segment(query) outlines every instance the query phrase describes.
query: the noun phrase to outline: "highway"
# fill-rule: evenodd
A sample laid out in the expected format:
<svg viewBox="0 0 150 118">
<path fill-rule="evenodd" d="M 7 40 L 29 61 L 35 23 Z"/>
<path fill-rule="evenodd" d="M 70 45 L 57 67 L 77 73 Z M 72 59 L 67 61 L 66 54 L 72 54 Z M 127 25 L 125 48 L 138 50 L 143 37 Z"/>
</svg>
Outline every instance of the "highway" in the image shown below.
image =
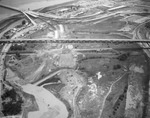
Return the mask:
<svg viewBox="0 0 150 118">
<path fill-rule="evenodd" d="M 146 34 L 142 33 L 141 28 L 145 27 L 145 24 L 150 22 L 150 20 L 149 20 L 147 21 L 146 21 L 142 23 L 137 27 L 135 29 L 133 35 L 133 39 L 137 39 L 142 41 L 145 40 L 150 40 L 148 39 L 144 39 L 146 38 Z M 150 43 L 146 42 L 148 43 L 141 43 L 143 42 L 139 43 L 139 45 L 145 48 L 146 47 L 150 47 Z M 148 56 L 150 59 L 150 50 L 144 50 L 144 51 Z M 140 32 L 141 32 L 141 33 L 140 34 Z"/>
</svg>

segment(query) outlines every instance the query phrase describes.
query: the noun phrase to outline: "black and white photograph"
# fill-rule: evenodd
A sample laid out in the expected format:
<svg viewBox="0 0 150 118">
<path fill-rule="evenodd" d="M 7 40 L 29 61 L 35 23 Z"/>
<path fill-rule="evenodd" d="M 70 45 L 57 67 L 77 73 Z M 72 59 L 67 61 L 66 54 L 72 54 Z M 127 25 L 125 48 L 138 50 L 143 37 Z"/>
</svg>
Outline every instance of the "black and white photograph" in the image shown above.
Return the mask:
<svg viewBox="0 0 150 118">
<path fill-rule="evenodd" d="M 150 118 L 150 0 L 0 0 L 0 118 Z"/>
</svg>

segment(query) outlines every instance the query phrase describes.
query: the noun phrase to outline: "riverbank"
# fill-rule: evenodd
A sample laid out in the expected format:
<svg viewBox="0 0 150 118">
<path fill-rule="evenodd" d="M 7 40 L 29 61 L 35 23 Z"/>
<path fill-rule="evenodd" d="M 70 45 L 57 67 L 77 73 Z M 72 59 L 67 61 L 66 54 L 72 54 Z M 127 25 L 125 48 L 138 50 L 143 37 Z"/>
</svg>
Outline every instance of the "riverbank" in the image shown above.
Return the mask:
<svg viewBox="0 0 150 118">
<path fill-rule="evenodd" d="M 31 0 L 33 1 L 29 0 L 2 0 L 1 2 L 0 0 L 0 4 L 8 5 L 14 7 L 18 8 L 22 10 L 28 10 L 28 9 L 32 10 L 39 9 L 45 7 L 57 5 L 61 4 L 65 4 L 65 3 L 67 4 L 72 2 L 76 0 L 60 0 L 62 1 L 58 0 Z M 5 9 L 0 7 L 0 20 L 1 20 L 13 15 L 18 14 L 18 12 Z"/>
</svg>

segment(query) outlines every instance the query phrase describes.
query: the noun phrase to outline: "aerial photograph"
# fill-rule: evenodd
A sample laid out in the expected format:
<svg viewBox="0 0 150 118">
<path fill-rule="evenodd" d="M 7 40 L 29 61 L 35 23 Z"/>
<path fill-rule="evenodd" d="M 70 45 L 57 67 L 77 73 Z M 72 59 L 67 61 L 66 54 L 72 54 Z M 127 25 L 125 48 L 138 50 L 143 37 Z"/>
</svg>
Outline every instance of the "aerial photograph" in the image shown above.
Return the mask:
<svg viewBox="0 0 150 118">
<path fill-rule="evenodd" d="M 0 118 L 150 118 L 150 0 L 0 0 Z"/>
</svg>

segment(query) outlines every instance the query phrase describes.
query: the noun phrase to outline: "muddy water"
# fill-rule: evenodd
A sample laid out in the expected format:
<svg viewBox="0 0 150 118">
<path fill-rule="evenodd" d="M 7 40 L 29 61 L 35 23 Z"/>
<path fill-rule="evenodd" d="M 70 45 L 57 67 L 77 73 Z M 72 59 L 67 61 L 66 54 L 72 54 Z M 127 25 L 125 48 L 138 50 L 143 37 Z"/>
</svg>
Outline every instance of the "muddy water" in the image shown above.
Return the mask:
<svg viewBox="0 0 150 118">
<path fill-rule="evenodd" d="M 33 10 L 49 6 L 51 6 L 64 3 L 66 2 L 70 2 L 74 0 L 31 0 L 33 1 L 29 0 L 2 0 L 1 2 L 0 0 L 0 4 L 8 5 L 14 7 L 18 8 L 22 10 L 29 10 L 27 9 Z M 0 7 L 0 20 L 1 20 L 8 17 L 9 16 L 11 16 L 15 14 L 18 14 L 18 12 L 6 9 Z"/>
<path fill-rule="evenodd" d="M 26 1 L 22 0 L 2 0 L 0 3 L 3 4 L 8 5 L 22 9 L 27 10 L 29 8 L 32 10 L 48 6 L 50 6 L 63 3 L 72 1 L 74 0 L 31 0 L 33 1 L 29 0 L 24 0 Z"/>
</svg>

